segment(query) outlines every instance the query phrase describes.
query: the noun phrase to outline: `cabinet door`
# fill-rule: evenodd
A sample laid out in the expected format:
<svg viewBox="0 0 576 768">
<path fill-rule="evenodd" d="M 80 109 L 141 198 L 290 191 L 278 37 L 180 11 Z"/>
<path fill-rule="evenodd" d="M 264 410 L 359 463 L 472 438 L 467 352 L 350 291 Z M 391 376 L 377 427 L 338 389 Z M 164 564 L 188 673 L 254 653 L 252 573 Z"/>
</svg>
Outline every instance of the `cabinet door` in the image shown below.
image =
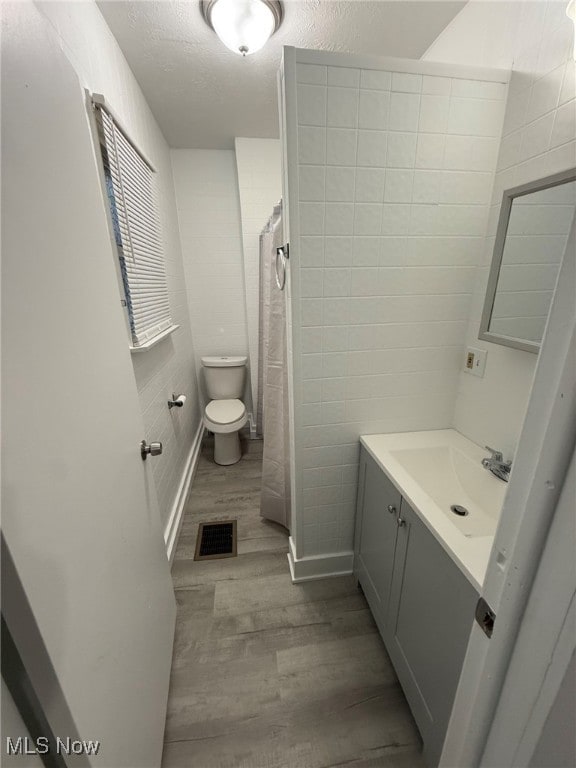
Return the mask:
<svg viewBox="0 0 576 768">
<path fill-rule="evenodd" d="M 403 524 L 399 527 L 393 588 L 390 600 L 389 621 L 389 650 L 401 683 L 424 741 L 424 752 L 429 766 L 437 766 L 474 617 L 475 606 L 478 596 L 474 588 L 403 498 L 400 513 Z"/>
<path fill-rule="evenodd" d="M 360 491 L 358 497 L 355 570 L 381 632 L 385 635 L 385 630 L 393 570 L 397 531 L 397 515 L 400 508 L 400 494 L 368 453 L 363 449 L 361 454 L 360 475 Z M 387 510 L 389 506 L 396 510 L 392 513 Z"/>
</svg>

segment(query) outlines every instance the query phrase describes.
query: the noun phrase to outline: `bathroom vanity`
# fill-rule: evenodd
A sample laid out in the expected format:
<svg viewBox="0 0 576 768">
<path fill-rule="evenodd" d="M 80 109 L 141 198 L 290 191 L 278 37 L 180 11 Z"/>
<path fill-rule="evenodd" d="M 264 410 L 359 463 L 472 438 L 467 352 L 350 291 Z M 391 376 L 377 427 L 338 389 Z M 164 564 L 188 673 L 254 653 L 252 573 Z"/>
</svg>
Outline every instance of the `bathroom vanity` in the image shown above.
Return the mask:
<svg viewBox="0 0 576 768">
<path fill-rule="evenodd" d="M 365 594 L 422 736 L 427 764 L 431 767 L 438 763 L 497 522 L 507 484 L 488 473 L 480 463 L 486 453 L 454 430 L 362 436 L 355 539 L 354 573 Z M 468 512 L 463 515 L 452 512 L 451 505 Z"/>
</svg>

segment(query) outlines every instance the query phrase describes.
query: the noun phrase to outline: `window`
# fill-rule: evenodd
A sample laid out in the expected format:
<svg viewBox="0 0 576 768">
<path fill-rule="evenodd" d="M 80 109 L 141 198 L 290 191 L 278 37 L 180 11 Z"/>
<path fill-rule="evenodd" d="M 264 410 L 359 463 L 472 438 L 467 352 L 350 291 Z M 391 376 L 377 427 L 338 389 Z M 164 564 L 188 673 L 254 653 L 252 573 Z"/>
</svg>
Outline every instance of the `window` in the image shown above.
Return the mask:
<svg viewBox="0 0 576 768">
<path fill-rule="evenodd" d="M 93 101 L 97 123 L 104 170 L 104 174 L 114 236 L 119 259 L 119 266 L 132 341 L 132 349 L 147 348 L 152 340 L 162 336 L 174 328 L 170 314 L 158 209 L 158 203 L 155 173 L 153 169 L 130 140 L 98 96 Z"/>
</svg>

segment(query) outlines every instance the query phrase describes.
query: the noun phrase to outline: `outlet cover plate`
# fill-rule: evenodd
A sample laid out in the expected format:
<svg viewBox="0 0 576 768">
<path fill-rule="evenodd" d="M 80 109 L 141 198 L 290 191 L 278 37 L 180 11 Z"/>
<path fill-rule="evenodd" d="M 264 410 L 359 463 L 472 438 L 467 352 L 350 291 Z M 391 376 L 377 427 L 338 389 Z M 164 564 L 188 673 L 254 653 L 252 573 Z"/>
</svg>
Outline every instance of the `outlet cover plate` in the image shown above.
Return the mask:
<svg viewBox="0 0 576 768">
<path fill-rule="evenodd" d="M 464 368 L 465 372 L 478 377 L 483 377 L 485 370 L 487 351 L 479 348 L 468 347 L 465 351 Z"/>
</svg>

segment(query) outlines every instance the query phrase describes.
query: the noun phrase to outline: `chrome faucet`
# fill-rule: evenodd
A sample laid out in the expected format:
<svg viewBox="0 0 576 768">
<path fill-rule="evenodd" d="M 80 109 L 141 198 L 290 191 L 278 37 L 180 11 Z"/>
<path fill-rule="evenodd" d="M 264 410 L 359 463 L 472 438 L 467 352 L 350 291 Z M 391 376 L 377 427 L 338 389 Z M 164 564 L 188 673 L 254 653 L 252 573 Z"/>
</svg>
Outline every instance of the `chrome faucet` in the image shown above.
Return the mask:
<svg viewBox="0 0 576 768">
<path fill-rule="evenodd" d="M 512 462 L 510 461 L 504 461 L 502 453 L 493 449 L 488 446 L 485 446 L 486 450 L 490 451 L 491 457 L 484 458 L 482 461 L 482 465 L 500 479 L 508 483 Z"/>
</svg>

